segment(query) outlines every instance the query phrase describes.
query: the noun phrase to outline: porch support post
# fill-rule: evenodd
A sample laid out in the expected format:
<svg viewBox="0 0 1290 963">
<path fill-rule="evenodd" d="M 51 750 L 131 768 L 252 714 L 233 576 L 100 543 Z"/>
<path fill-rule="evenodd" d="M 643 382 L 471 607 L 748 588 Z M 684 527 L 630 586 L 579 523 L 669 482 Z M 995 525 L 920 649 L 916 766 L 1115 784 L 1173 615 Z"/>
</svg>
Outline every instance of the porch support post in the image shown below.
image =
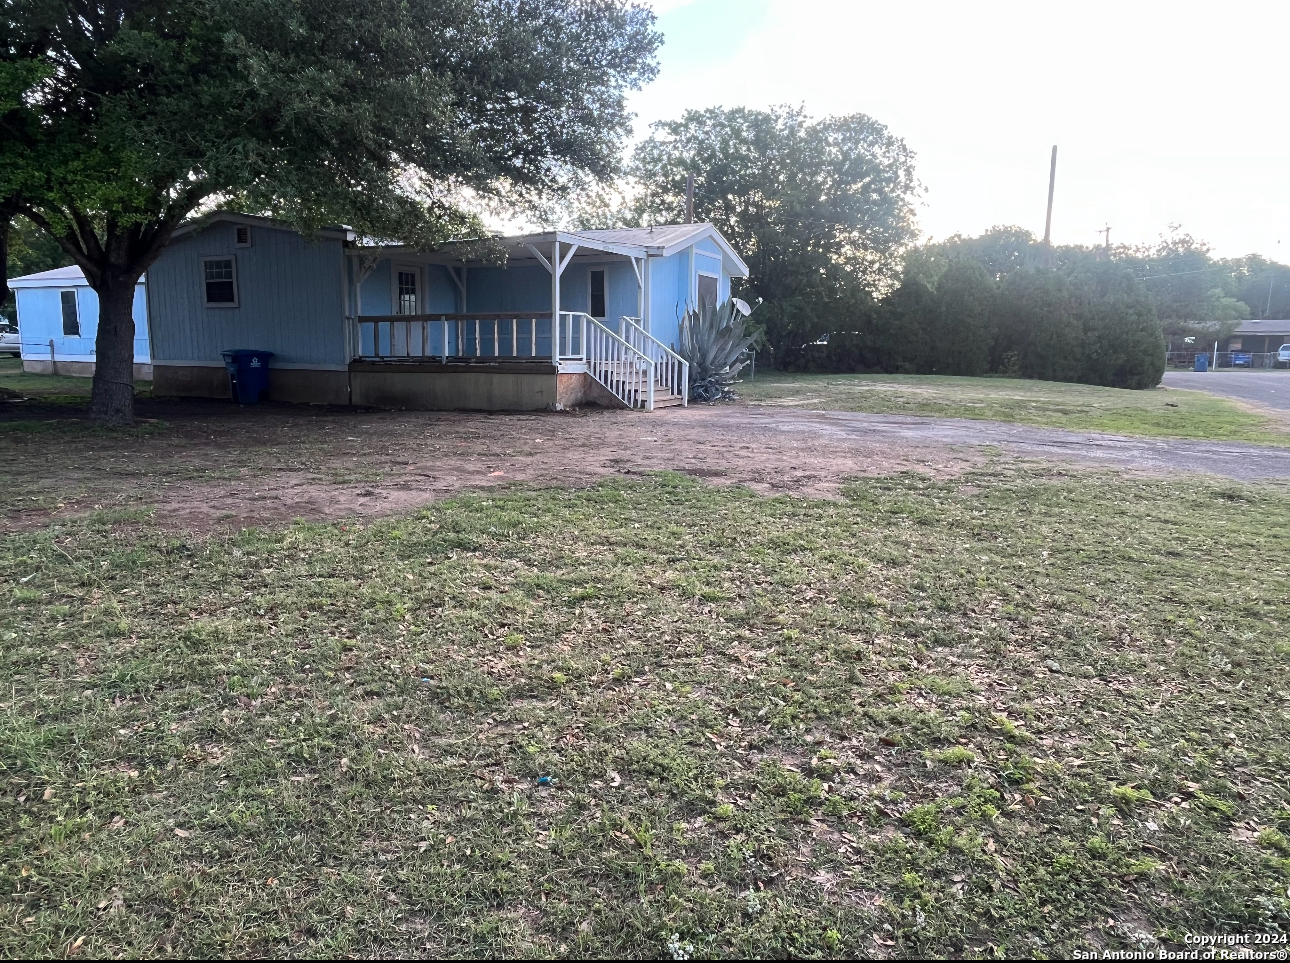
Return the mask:
<svg viewBox="0 0 1290 963">
<path fill-rule="evenodd" d="M 456 269 L 451 266 L 445 266 L 448 272 L 459 290 L 460 296 L 460 313 L 467 313 L 467 268 L 464 262 L 461 266 L 461 276 L 459 277 Z"/>
<path fill-rule="evenodd" d="M 560 313 L 560 277 L 561 273 L 560 250 L 560 243 L 557 236 L 553 243 L 553 251 L 550 263 L 550 271 L 552 279 L 552 319 L 551 323 L 552 345 L 552 359 L 558 369 L 560 353 L 559 339 Z"/>
<path fill-rule="evenodd" d="M 642 326 L 647 333 L 652 333 L 651 280 L 649 255 L 647 254 L 642 260 L 643 283 L 641 296 L 643 303 L 641 318 Z"/>
<path fill-rule="evenodd" d="M 636 316 L 643 326 L 645 325 L 644 312 L 644 284 L 642 268 L 645 259 L 638 259 L 633 256 L 630 259 L 638 284 L 638 310 Z"/>
</svg>

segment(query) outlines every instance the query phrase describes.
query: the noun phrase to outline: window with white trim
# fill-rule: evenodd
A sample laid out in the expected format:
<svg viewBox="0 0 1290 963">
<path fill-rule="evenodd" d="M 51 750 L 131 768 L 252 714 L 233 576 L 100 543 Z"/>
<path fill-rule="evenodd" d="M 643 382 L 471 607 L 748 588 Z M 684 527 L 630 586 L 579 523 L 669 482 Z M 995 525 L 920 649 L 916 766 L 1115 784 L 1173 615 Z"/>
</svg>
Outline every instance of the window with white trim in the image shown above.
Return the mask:
<svg viewBox="0 0 1290 963">
<path fill-rule="evenodd" d="M 418 314 L 419 297 L 418 270 L 407 268 L 397 269 L 397 299 L 396 314 L 405 315 L 414 315 Z"/>
<path fill-rule="evenodd" d="M 235 258 L 231 256 L 203 257 L 202 264 L 205 306 L 210 307 L 238 307 L 238 298 L 236 263 Z"/>
<path fill-rule="evenodd" d="M 80 326 L 77 293 L 74 289 L 60 291 L 63 335 L 69 337 L 80 337 Z"/>
<path fill-rule="evenodd" d="M 705 274 L 699 274 L 697 278 L 697 299 L 700 304 L 707 304 L 712 307 L 717 306 L 719 294 L 719 277 Z"/>
</svg>

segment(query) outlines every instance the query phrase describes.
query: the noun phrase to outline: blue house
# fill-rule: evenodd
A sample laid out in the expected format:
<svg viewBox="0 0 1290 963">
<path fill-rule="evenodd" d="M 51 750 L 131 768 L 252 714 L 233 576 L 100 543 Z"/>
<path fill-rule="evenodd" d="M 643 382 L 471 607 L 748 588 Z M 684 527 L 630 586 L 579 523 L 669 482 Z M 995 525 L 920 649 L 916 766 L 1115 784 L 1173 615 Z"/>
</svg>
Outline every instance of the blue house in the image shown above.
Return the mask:
<svg viewBox="0 0 1290 963">
<path fill-rule="evenodd" d="M 526 410 L 596 404 L 652 409 L 688 402 L 686 363 L 675 353 L 681 315 L 701 301 L 729 298 L 732 278 L 748 276 L 746 264 L 710 223 L 619 230 L 559 231 L 450 243 L 433 253 L 364 239 L 341 227 L 306 236 L 270 219 L 219 212 L 183 226 L 148 273 L 147 295 L 155 394 L 229 398 L 230 391 L 221 352 L 239 347 L 272 351 L 270 396 L 285 401 L 423 408 Z"/>
<path fill-rule="evenodd" d="M 94 373 L 99 307 L 97 295 L 86 281 L 80 267 L 70 266 L 11 279 L 8 286 L 14 290 L 24 372 L 91 377 Z M 136 286 L 133 309 L 135 323 L 134 376 L 135 380 L 150 380 L 152 376 L 148 336 L 148 315 L 145 285 L 142 281 Z"/>
</svg>

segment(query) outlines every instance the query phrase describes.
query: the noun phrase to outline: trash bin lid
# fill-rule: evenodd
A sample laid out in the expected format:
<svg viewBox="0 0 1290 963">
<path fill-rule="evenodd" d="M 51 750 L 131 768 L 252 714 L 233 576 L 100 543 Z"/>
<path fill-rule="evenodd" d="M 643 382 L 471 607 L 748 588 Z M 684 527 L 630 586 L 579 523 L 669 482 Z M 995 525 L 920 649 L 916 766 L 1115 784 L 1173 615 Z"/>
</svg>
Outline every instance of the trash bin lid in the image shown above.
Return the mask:
<svg viewBox="0 0 1290 963">
<path fill-rule="evenodd" d="M 227 360 L 240 357 L 259 356 L 264 359 L 268 359 L 274 356 L 274 352 L 256 349 L 227 349 L 222 352 L 222 356 Z"/>
</svg>

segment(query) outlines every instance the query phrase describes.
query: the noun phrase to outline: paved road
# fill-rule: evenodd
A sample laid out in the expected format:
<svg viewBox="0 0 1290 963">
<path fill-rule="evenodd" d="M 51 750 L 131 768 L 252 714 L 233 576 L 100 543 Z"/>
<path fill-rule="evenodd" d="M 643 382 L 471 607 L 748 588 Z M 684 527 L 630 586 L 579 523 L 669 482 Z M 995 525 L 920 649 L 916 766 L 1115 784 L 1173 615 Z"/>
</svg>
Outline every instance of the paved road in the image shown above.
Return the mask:
<svg viewBox="0 0 1290 963">
<path fill-rule="evenodd" d="M 1290 411 L 1290 369 L 1265 371 L 1217 371 L 1202 373 L 1183 371 L 1169 371 L 1165 373 L 1163 383 L 1168 387 L 1198 390 L 1271 408 Z"/>
</svg>

